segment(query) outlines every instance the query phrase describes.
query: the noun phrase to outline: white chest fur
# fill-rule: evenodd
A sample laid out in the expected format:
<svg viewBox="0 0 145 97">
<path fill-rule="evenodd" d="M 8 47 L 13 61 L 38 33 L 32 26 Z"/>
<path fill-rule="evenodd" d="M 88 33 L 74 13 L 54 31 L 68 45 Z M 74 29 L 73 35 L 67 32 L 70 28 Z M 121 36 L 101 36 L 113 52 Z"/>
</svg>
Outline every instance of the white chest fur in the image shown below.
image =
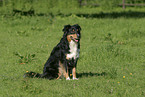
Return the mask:
<svg viewBox="0 0 145 97">
<path fill-rule="evenodd" d="M 74 58 L 75 59 L 79 57 L 79 53 L 78 44 L 75 42 L 71 40 L 70 44 L 69 42 L 70 51 L 69 49 L 70 53 L 68 54 L 67 55 L 66 57 L 70 59 Z"/>
</svg>

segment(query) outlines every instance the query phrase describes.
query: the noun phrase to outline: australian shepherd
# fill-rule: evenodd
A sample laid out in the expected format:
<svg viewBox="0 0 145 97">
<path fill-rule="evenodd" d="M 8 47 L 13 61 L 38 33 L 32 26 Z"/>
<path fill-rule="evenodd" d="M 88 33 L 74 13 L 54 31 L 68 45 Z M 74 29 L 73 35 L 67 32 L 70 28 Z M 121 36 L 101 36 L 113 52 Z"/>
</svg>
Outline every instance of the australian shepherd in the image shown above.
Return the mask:
<svg viewBox="0 0 145 97">
<path fill-rule="evenodd" d="M 63 36 L 60 41 L 53 49 L 50 55 L 50 56 L 44 65 L 43 73 L 41 74 L 33 72 L 28 72 L 24 74 L 24 77 L 35 77 L 40 78 L 55 79 L 59 79 L 65 76 L 66 80 L 70 80 L 70 74 L 74 75 L 72 77 L 73 80 L 78 80 L 78 78 L 76 76 L 76 70 L 77 62 L 79 57 L 80 49 L 80 41 L 81 35 L 80 30 L 81 32 L 81 27 L 77 24 L 74 25 L 65 25 L 63 31 L 64 32 Z"/>
</svg>

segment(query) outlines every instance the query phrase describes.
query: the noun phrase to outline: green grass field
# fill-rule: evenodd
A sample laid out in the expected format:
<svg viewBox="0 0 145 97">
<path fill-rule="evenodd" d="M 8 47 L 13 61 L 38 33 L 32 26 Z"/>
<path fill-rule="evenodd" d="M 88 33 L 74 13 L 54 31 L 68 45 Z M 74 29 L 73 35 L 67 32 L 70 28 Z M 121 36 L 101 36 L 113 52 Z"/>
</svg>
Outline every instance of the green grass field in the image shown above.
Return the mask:
<svg viewBox="0 0 145 97">
<path fill-rule="evenodd" d="M 58 15 L 54 17 L 47 16 L 25 16 L 15 15 L 17 16 L 1 15 L 0 18 L 0 82 L 0 97 L 144 97 L 145 95 L 145 29 L 145 15 L 141 11 L 129 12 L 131 11 L 113 13 L 109 12 L 106 14 L 100 12 L 96 14 L 90 9 L 81 9 L 82 14 L 76 8 L 77 12 L 73 10 L 74 14 L 69 14 L 69 9 L 65 13 L 69 15 L 64 16 Z M 78 62 L 77 69 L 77 76 L 80 80 L 74 80 L 66 81 L 65 79 L 59 80 L 53 80 L 30 78 L 23 78 L 23 74 L 27 71 L 32 71 L 42 73 L 44 63 L 45 63 L 54 46 L 59 42 L 63 34 L 62 30 L 64 25 L 69 24 L 77 24 L 77 23 L 81 26 L 82 30 L 81 49 L 80 58 Z"/>
</svg>

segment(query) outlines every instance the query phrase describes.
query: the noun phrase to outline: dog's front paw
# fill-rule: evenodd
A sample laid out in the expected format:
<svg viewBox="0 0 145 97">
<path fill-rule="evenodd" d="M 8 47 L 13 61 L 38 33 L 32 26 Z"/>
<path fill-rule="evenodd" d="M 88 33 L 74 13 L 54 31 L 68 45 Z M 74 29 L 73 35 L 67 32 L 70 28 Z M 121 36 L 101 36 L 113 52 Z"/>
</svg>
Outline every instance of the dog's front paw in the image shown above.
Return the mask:
<svg viewBox="0 0 145 97">
<path fill-rule="evenodd" d="M 74 78 L 73 76 L 73 80 L 78 80 L 78 78 Z"/>
<path fill-rule="evenodd" d="M 70 80 L 70 77 L 69 77 L 67 78 L 66 79 L 66 80 Z"/>
</svg>

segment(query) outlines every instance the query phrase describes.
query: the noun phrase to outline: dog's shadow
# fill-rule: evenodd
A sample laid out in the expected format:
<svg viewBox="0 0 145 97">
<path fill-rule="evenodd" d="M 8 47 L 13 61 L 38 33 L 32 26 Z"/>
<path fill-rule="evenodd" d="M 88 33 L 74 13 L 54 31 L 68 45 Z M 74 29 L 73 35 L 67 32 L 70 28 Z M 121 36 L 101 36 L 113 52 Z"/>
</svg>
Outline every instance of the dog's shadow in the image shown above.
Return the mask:
<svg viewBox="0 0 145 97">
<path fill-rule="evenodd" d="M 106 72 L 98 73 L 94 73 L 90 72 L 88 73 L 84 72 L 82 73 L 78 73 L 76 74 L 78 78 L 87 77 L 100 76 L 106 76 L 107 75 Z"/>
</svg>

